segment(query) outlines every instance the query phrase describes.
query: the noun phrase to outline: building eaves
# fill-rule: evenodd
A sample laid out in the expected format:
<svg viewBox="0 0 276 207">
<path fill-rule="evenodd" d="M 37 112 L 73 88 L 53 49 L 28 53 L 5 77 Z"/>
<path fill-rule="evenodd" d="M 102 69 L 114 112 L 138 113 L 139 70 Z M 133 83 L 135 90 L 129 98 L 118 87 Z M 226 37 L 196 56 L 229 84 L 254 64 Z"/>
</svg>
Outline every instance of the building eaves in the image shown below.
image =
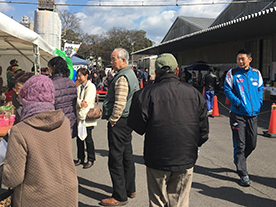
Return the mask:
<svg viewBox="0 0 276 207">
<path fill-rule="evenodd" d="M 214 26 L 215 23 L 217 19 L 218 19 L 226 13 L 228 9 L 230 9 L 232 5 L 231 2 L 224 8 L 224 9 L 216 18 L 212 23 L 210 26 Z"/>
<path fill-rule="evenodd" d="M 276 28 L 272 26 L 276 17 L 276 6 L 268 9 L 258 12 L 214 26 L 174 39 L 159 44 L 142 50 L 137 51 L 131 54 L 159 54 L 165 51 L 168 52 L 174 52 L 179 51 L 184 49 L 182 48 L 188 49 L 229 41 L 241 38 L 249 38 L 253 35 L 264 35 L 272 32 L 276 32 Z M 258 28 L 255 26 L 258 25 Z"/>
</svg>

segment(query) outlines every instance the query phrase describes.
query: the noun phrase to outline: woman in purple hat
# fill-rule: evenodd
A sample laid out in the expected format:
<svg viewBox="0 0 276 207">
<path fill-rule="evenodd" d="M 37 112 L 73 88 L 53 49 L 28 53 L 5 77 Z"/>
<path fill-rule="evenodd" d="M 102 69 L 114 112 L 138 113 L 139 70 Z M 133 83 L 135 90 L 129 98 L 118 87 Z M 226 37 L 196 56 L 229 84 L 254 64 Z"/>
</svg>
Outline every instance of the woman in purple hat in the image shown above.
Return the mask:
<svg viewBox="0 0 276 207">
<path fill-rule="evenodd" d="M 51 79 L 43 75 L 35 75 L 28 80 L 21 88 L 19 94 L 20 100 L 23 106 L 23 110 L 21 116 L 21 122 L 11 128 L 3 171 L 3 184 L 8 187 L 14 190 L 12 198 L 13 207 L 37 206 L 41 207 L 54 206 L 78 207 L 78 183 L 72 155 L 72 142 L 70 130 L 70 123 L 68 119 L 61 110 L 55 110 L 54 106 L 55 92 L 54 86 Z"/>
</svg>

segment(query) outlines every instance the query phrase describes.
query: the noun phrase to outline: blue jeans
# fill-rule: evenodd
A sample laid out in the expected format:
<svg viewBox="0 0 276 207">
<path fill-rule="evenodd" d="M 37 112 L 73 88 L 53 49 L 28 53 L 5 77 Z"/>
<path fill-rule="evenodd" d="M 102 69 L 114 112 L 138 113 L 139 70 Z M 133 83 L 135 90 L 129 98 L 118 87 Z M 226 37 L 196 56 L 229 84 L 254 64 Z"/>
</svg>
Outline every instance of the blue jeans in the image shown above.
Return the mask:
<svg viewBox="0 0 276 207">
<path fill-rule="evenodd" d="M 212 90 L 207 90 L 209 91 L 205 91 L 205 99 L 207 103 L 207 110 L 210 111 L 213 109 L 213 103 L 214 95 L 214 91 Z"/>
</svg>

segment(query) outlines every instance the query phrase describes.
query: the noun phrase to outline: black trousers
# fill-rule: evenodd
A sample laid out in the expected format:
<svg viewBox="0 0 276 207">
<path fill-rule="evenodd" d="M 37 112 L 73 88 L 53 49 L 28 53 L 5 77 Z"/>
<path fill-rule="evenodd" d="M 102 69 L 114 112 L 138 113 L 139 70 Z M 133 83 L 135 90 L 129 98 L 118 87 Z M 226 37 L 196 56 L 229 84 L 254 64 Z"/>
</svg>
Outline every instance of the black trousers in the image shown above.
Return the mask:
<svg viewBox="0 0 276 207">
<path fill-rule="evenodd" d="M 92 129 L 95 127 L 91 126 L 93 127 L 86 127 L 87 131 L 87 136 L 85 140 L 83 141 L 81 139 L 77 138 L 77 156 L 80 160 L 84 161 L 85 157 L 84 146 L 84 142 L 86 143 L 87 153 L 88 157 L 87 160 L 94 162 L 95 160 L 95 152 L 94 143 L 92 137 Z"/>
<path fill-rule="evenodd" d="M 236 166 L 239 176 L 243 176 L 248 175 L 246 162 L 247 158 L 252 152 L 256 147 L 257 139 L 257 116 L 251 117 L 236 114 L 232 112 L 230 114 L 230 123 L 232 131 L 233 136 L 234 158 L 234 162 Z"/>
<path fill-rule="evenodd" d="M 112 197 L 119 201 L 127 201 L 127 193 L 131 193 L 135 192 L 135 168 L 133 158 L 132 143 L 131 145 L 132 137 L 132 129 L 127 126 L 127 118 L 123 118 L 121 117 L 116 124 L 112 128 L 108 121 L 108 132 L 109 152 L 109 156 L 108 165 L 113 186 L 113 192 Z"/>
</svg>

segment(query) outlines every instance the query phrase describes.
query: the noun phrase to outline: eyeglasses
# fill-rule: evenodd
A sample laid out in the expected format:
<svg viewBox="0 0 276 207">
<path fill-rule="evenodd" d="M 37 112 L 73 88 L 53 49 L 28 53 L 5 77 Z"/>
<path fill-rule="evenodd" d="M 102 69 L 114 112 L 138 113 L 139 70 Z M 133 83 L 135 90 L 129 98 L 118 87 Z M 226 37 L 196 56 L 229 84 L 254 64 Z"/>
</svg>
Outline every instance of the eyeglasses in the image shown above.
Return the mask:
<svg viewBox="0 0 276 207">
<path fill-rule="evenodd" d="M 48 70 L 48 68 L 41 68 L 41 72 L 47 72 Z"/>
</svg>

